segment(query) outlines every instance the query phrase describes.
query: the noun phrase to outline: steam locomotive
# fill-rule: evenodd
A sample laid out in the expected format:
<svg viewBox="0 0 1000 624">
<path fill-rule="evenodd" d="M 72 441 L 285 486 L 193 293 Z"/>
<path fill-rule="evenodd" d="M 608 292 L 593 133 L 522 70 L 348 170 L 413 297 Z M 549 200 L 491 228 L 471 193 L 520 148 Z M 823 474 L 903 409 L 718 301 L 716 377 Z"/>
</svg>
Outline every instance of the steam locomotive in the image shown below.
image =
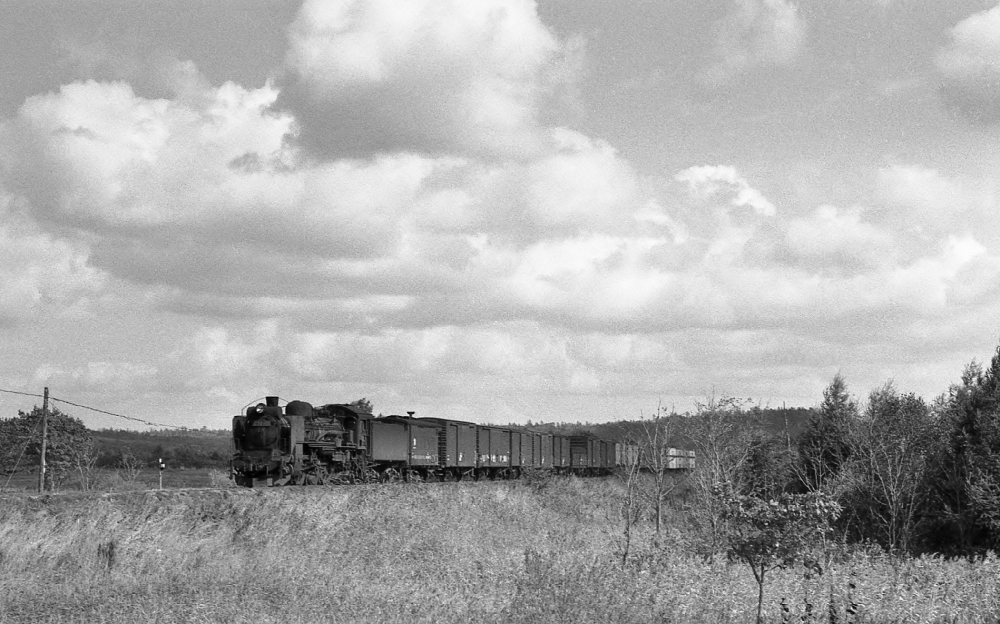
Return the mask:
<svg viewBox="0 0 1000 624">
<path fill-rule="evenodd" d="M 608 473 L 617 467 L 632 464 L 637 457 L 638 447 L 588 436 L 563 436 L 436 418 L 416 418 L 413 413 L 376 417 L 357 404 L 331 404 L 316 406 L 295 399 L 282 408 L 277 397 L 271 396 L 233 419 L 233 451 L 230 472 L 237 485 L 249 487 L 343 483 L 402 480 L 444 480 L 516 478 L 529 469 L 590 475 Z M 694 467 L 693 452 L 676 450 L 673 457 L 678 469 Z"/>
</svg>

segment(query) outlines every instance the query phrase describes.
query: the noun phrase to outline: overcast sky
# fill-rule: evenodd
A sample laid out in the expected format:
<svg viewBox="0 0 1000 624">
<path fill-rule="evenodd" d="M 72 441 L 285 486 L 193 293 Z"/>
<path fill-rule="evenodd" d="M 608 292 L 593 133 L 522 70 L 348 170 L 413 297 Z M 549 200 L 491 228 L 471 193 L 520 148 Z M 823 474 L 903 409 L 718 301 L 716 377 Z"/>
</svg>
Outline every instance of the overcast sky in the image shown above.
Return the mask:
<svg viewBox="0 0 1000 624">
<path fill-rule="evenodd" d="M 325 404 L 369 397 L 377 411 L 492 422 L 634 418 L 663 405 L 685 410 L 712 395 L 742 397 L 770 407 L 815 405 L 838 370 L 858 397 L 892 379 L 899 390 L 932 398 L 957 381 L 966 362 L 990 359 L 1000 335 L 1000 7 L 994 0 L 710 0 L 705 2 L 580 0 L 108 1 L 7 0 L 0 10 L 0 388 L 55 396 L 160 423 L 223 428 L 244 405 L 268 393 Z M 0 394 L 3 417 L 31 407 L 33 400 Z M 93 427 L 128 425 L 124 421 L 66 408 Z"/>
</svg>

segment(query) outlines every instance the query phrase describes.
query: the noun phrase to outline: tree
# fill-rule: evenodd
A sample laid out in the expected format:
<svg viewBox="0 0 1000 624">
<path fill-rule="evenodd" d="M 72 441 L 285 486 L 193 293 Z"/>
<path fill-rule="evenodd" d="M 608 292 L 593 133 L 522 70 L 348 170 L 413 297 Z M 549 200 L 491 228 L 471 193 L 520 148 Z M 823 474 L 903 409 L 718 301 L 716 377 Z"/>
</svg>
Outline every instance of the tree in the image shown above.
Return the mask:
<svg viewBox="0 0 1000 624">
<path fill-rule="evenodd" d="M 76 474 L 80 488 L 84 491 L 95 489 L 98 485 L 98 473 L 97 464 L 100 457 L 99 445 L 92 437 L 87 439 L 69 449 L 70 462 L 73 470 Z"/>
<path fill-rule="evenodd" d="M 704 490 L 707 494 L 718 483 L 731 483 L 738 489 L 742 488 L 741 473 L 749 458 L 753 441 L 760 433 L 760 424 L 757 412 L 744 409 L 744 402 L 733 397 L 713 398 L 696 405 L 696 413 L 679 421 L 682 437 L 696 450 L 696 481 L 708 483 Z"/>
<path fill-rule="evenodd" d="M 748 455 L 740 473 L 740 482 L 745 493 L 765 497 L 774 497 L 786 490 L 792 478 L 792 458 L 789 452 L 789 444 L 784 436 L 756 429 L 751 436 Z"/>
<path fill-rule="evenodd" d="M 960 538 L 959 547 L 965 549 L 971 546 L 994 548 L 1000 545 L 1000 347 L 998 347 L 988 368 L 984 369 L 974 361 L 964 371 L 961 384 L 953 386 L 941 403 L 941 418 L 948 428 L 948 443 L 935 464 L 935 491 L 939 505 L 939 529 L 948 528 Z"/>
<path fill-rule="evenodd" d="M 348 404 L 354 407 L 360 411 L 369 413 L 373 413 L 373 407 L 370 401 L 363 397 Z"/>
<path fill-rule="evenodd" d="M 818 414 L 811 418 L 799 441 L 798 447 L 799 455 L 798 474 L 800 482 L 806 491 L 817 491 L 831 486 L 851 454 L 851 428 L 858 415 L 857 403 L 848 394 L 846 382 L 838 372 L 823 393 L 824 399 Z"/>
<path fill-rule="evenodd" d="M 53 489 L 75 468 L 78 449 L 92 441 L 90 433 L 81 421 L 61 412 L 58 408 L 50 407 L 48 411 L 46 455 L 46 489 Z M 39 464 L 41 447 L 41 431 L 42 409 L 36 406 L 31 412 L 18 411 L 18 417 L 0 420 L 0 460 L 6 470 L 11 471 Z"/>
<path fill-rule="evenodd" d="M 682 437 L 696 452 L 695 468 L 690 474 L 688 482 L 695 492 L 695 502 L 689 516 L 695 528 L 701 535 L 701 543 L 706 555 L 718 552 L 725 542 L 719 498 L 711 494 L 721 484 L 727 484 L 737 492 L 745 494 L 745 467 L 750 458 L 753 441 L 760 431 L 759 412 L 747 412 L 742 401 L 727 396 L 717 400 L 713 397 L 704 403 L 698 403 L 696 414 L 679 419 Z"/>
<path fill-rule="evenodd" d="M 913 394 L 900 395 L 890 382 L 870 394 L 864 415 L 856 429 L 851 452 L 852 462 L 856 467 L 856 490 L 851 498 L 855 516 L 864 520 L 860 525 L 862 537 L 873 537 L 892 552 L 908 551 L 913 543 L 922 511 L 926 508 L 928 493 L 926 476 L 932 448 L 934 430 L 927 405 Z"/>
<path fill-rule="evenodd" d="M 626 566 L 630 552 L 635 525 L 642 515 L 642 506 L 640 498 L 640 478 L 641 462 L 639 453 L 626 451 L 623 459 L 625 464 L 618 475 L 622 482 L 625 489 L 620 505 L 620 515 L 623 522 L 620 543 L 621 560 L 622 566 Z"/>
<path fill-rule="evenodd" d="M 133 452 L 131 448 L 127 447 L 121 451 L 118 466 L 118 474 L 126 483 L 131 484 L 135 483 L 146 464 Z"/>
<path fill-rule="evenodd" d="M 682 478 L 675 469 L 677 459 L 674 455 L 675 449 L 669 446 L 675 437 L 676 422 L 679 416 L 658 405 L 655 416 L 650 420 L 640 420 L 638 434 L 634 436 L 633 440 L 638 449 L 638 462 L 652 477 L 646 494 L 653 506 L 656 534 L 660 533 L 662 524 L 663 508 L 668 496 L 677 488 Z"/>
<path fill-rule="evenodd" d="M 727 535 L 729 556 L 746 563 L 751 569 L 758 586 L 757 624 L 762 622 L 762 608 L 767 574 L 772 570 L 793 565 L 798 561 L 805 561 L 809 549 L 820 542 L 825 535 L 831 531 L 831 524 L 839 516 L 841 509 L 837 502 L 821 491 L 804 494 L 783 494 L 775 498 L 766 499 L 755 495 L 745 495 L 735 492 L 730 484 L 723 484 L 716 487 L 713 493 L 721 502 Z"/>
<path fill-rule="evenodd" d="M 931 408 L 937 439 L 928 469 L 928 480 L 930 491 L 930 504 L 927 535 L 930 547 L 940 550 L 954 550 L 965 551 L 978 539 L 974 515 L 967 490 L 966 476 L 968 472 L 967 441 L 960 425 L 966 411 L 972 409 L 970 402 L 976 388 L 982 383 L 983 368 L 977 361 L 971 361 L 963 371 L 960 383 L 952 384 L 946 392 L 936 398 Z"/>
</svg>

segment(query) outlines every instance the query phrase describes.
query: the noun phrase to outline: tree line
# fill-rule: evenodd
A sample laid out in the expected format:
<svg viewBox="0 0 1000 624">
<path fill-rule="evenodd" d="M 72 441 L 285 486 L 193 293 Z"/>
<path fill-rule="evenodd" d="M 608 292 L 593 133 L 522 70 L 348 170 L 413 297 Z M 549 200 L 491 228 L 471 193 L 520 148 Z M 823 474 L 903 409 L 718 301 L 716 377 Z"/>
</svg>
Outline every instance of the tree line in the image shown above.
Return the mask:
<svg viewBox="0 0 1000 624">
<path fill-rule="evenodd" d="M 650 418 L 621 424 L 623 436 L 640 449 L 625 480 L 638 494 L 628 507 L 642 507 L 658 533 L 666 506 L 683 506 L 705 552 L 731 551 L 735 518 L 749 519 L 758 504 L 773 512 L 776 506 L 828 504 L 829 540 L 879 545 L 889 553 L 967 555 L 1000 548 L 1000 347 L 986 367 L 974 361 L 963 370 L 959 381 L 929 403 L 913 393 L 899 392 L 890 380 L 861 399 L 853 397 L 843 376 L 836 374 L 824 391 L 822 400 L 795 431 L 776 420 L 776 413 L 733 398 L 710 399 L 684 415 L 660 408 Z M 665 452 L 671 446 L 696 450 L 697 469 L 683 473 L 669 469 Z"/>
<path fill-rule="evenodd" d="M 157 467 L 161 458 L 169 468 L 207 468 L 226 469 L 230 454 L 231 431 L 196 430 L 179 432 L 165 431 L 89 430 L 82 421 L 54 407 L 48 409 L 46 455 L 46 489 L 76 487 L 87 490 L 96 486 L 99 471 L 116 471 L 126 480 L 132 480 L 146 467 Z M 29 412 L 19 411 L 17 417 L 0 419 L 0 474 L 36 472 L 40 460 L 42 408 L 36 407 Z"/>
<path fill-rule="evenodd" d="M 635 448 L 621 476 L 625 486 L 621 502 L 620 556 L 626 566 L 640 525 L 648 520 L 656 547 L 664 524 L 663 515 L 669 510 L 687 549 L 710 558 L 722 553 L 749 566 L 759 587 L 757 622 L 761 622 L 766 580 L 773 569 L 799 565 L 805 575 L 821 575 L 845 549 L 879 547 L 895 558 L 930 553 L 952 556 L 977 556 L 1000 547 L 1000 347 L 986 367 L 974 361 L 963 370 L 959 381 L 929 403 L 913 393 L 899 392 L 890 380 L 859 400 L 852 396 L 845 379 L 838 372 L 824 390 L 821 403 L 802 420 L 800 411 L 775 412 L 729 397 L 706 400 L 691 413 L 679 414 L 660 408 L 649 418 L 620 424 L 623 436 Z M 696 468 L 677 472 L 669 462 L 672 446 L 696 451 Z M 848 614 L 857 606 L 849 602 L 842 609 Z"/>
</svg>

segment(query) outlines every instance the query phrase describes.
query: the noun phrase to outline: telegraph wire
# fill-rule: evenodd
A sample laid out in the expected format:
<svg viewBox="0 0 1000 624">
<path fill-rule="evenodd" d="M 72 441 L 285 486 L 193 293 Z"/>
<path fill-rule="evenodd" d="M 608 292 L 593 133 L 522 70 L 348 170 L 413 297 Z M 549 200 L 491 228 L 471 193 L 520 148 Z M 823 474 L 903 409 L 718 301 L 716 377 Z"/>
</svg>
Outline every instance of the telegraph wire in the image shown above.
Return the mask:
<svg viewBox="0 0 1000 624">
<path fill-rule="evenodd" d="M 62 403 L 73 406 L 112 416 L 152 426 L 179 429 L 185 428 L 185 427 L 152 422 L 138 418 L 123 415 L 83 405 L 50 396 L 51 401 Z"/>
<path fill-rule="evenodd" d="M 5 393 L 34 397 L 39 398 L 44 398 L 43 395 L 31 393 L 15 391 L 3 389 L 0 389 L 0 392 Z"/>
<path fill-rule="evenodd" d="M 156 427 L 160 427 L 178 429 L 184 429 L 185 427 L 153 422 L 138 418 L 115 413 L 53 397 L 49 396 L 50 401 L 57 402 L 111 416 Z M 0 389 L 0 393 L 5 393 L 40 398 L 44 398 L 43 395 L 36 394 L 3 389 Z"/>
</svg>

